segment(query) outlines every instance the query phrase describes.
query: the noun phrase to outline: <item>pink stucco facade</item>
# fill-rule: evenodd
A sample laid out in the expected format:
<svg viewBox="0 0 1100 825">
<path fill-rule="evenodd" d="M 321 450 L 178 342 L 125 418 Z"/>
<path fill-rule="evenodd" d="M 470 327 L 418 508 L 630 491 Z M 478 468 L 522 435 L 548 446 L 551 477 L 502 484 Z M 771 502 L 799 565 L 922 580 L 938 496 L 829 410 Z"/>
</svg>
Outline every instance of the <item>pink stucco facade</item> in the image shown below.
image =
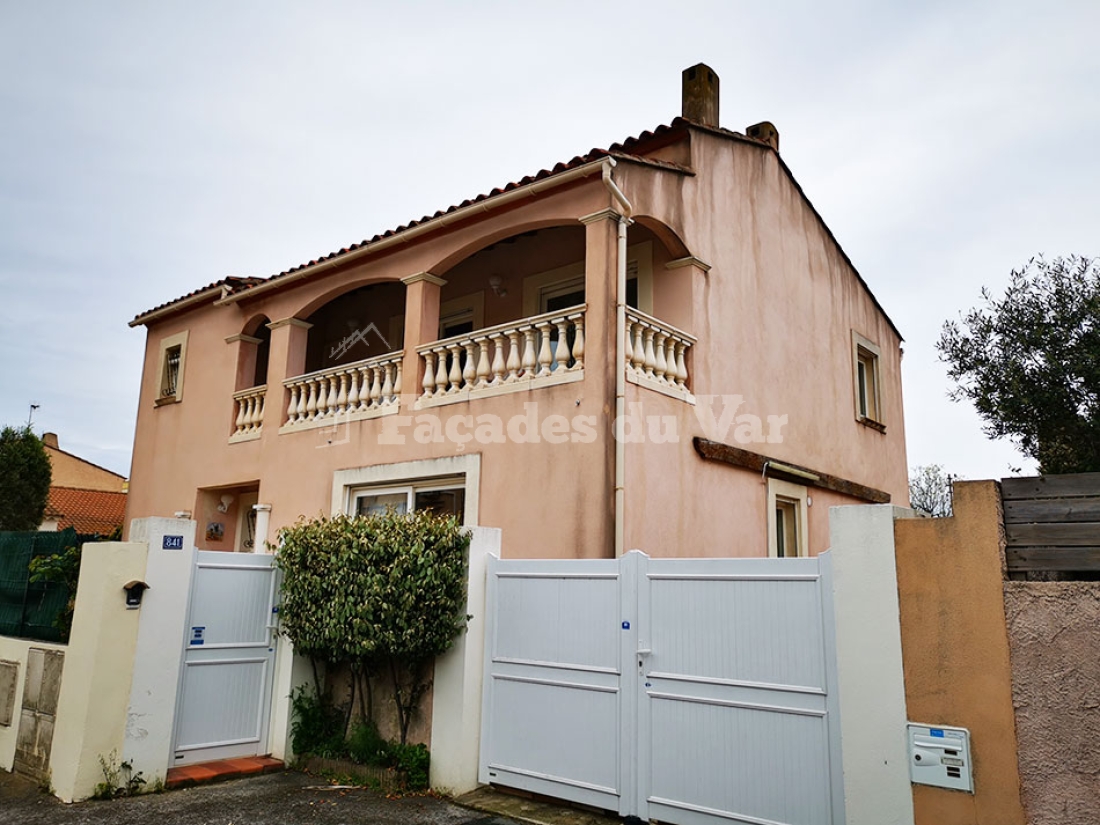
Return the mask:
<svg viewBox="0 0 1100 825">
<path fill-rule="evenodd" d="M 655 556 L 767 556 L 777 480 L 803 488 L 797 518 L 805 553 L 827 549 L 829 505 L 866 502 L 851 490 L 869 489 L 908 504 L 900 370 L 901 338 L 769 144 L 677 119 L 672 126 L 613 153 L 577 161 L 560 172 L 249 289 L 229 289 L 138 316 L 148 333 L 130 488 L 129 519 L 190 510 L 199 522 L 200 547 L 240 550 L 241 510 L 256 502 L 271 505 L 269 541 L 281 525 L 344 508 L 355 491 L 458 477 L 466 486 L 465 520 L 501 529 L 508 557 L 605 557 L 635 546 Z M 399 350 L 401 389 L 390 402 L 349 422 L 343 398 L 332 419 L 287 423 L 299 398 L 283 383 L 309 372 L 335 369 L 340 344 L 372 322 L 377 332 L 352 345 L 355 356 L 374 359 Z M 542 339 L 522 323 L 575 298 L 577 277 L 584 289 L 571 320 L 553 319 L 553 348 L 566 330 L 570 348 L 582 334 L 584 352 L 543 379 L 505 381 L 524 372 L 507 348 L 530 334 L 540 357 Z M 726 443 L 802 473 L 755 470 L 702 458 L 692 444 L 695 436 Z M 441 338 L 440 318 L 461 321 L 439 386 L 417 350 Z M 620 215 L 631 213 L 626 239 L 628 343 L 619 349 Z M 873 395 L 873 415 L 860 416 L 856 339 L 873 347 L 874 372 L 862 390 Z M 644 334 L 665 345 L 665 379 L 651 361 L 629 367 L 627 351 Z M 164 403 L 164 349 L 184 335 L 179 392 Z M 623 407 L 641 421 L 616 450 L 617 386 Z M 262 418 L 233 399 L 264 379 Z M 724 396 L 739 396 L 735 416 L 721 432 Z M 268 349 L 266 375 L 255 375 L 259 348 Z M 498 329 L 483 349 L 474 340 L 481 329 Z M 673 367 L 679 340 L 686 378 Z M 347 395 L 346 377 L 326 386 Z M 221 538 L 204 530 L 211 523 L 224 524 Z M 616 477 L 624 488 L 616 506 Z"/>
</svg>

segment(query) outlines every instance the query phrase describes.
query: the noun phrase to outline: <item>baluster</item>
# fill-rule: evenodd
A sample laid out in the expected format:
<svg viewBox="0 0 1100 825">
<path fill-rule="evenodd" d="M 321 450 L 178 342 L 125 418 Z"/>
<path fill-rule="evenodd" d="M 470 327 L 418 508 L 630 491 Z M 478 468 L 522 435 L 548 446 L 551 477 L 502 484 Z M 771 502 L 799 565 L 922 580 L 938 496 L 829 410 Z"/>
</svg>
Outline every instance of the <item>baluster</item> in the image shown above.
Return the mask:
<svg viewBox="0 0 1100 825">
<path fill-rule="evenodd" d="M 308 398 L 308 384 L 297 384 L 299 391 L 299 400 L 296 412 L 295 423 L 300 423 L 308 418 L 307 406 Z"/>
<path fill-rule="evenodd" d="M 238 410 L 235 422 L 235 434 L 243 433 L 245 418 L 245 399 L 237 399 Z"/>
<path fill-rule="evenodd" d="M 334 375 L 329 378 L 329 406 L 327 411 L 327 415 L 332 416 L 337 412 L 337 399 L 339 388 L 338 386 L 339 382 L 337 376 Z"/>
<path fill-rule="evenodd" d="M 437 354 L 437 370 L 435 378 L 436 393 L 441 395 L 445 393 L 448 381 L 447 354 L 446 349 L 441 349 Z"/>
<path fill-rule="evenodd" d="M 483 387 L 488 385 L 488 378 L 491 371 L 489 353 L 489 338 L 482 338 L 476 342 L 479 349 L 476 371 L 477 387 Z"/>
<path fill-rule="evenodd" d="M 503 382 L 506 365 L 503 351 L 505 339 L 502 334 L 498 333 L 489 336 L 494 345 L 494 353 L 491 368 L 492 377 L 491 384 L 496 385 Z"/>
<path fill-rule="evenodd" d="M 339 414 L 346 412 L 348 404 L 348 383 L 349 377 L 346 371 L 339 376 L 339 389 L 336 398 L 335 407 L 336 405 L 336 413 Z"/>
<path fill-rule="evenodd" d="M 567 318 L 560 318 L 555 323 L 558 333 L 558 338 L 555 350 L 555 358 L 556 366 L 554 369 L 555 372 L 566 370 L 569 366 L 569 362 L 571 358 L 571 354 L 568 340 L 569 322 Z"/>
<path fill-rule="evenodd" d="M 456 392 L 460 390 L 463 378 L 461 361 L 460 357 L 463 350 L 461 344 L 455 343 L 448 348 L 451 354 L 451 366 L 449 374 L 449 392 Z"/>
<path fill-rule="evenodd" d="M 577 370 L 582 370 L 584 366 L 584 316 L 580 315 L 574 319 L 574 341 L 572 349 L 572 354 L 574 362 L 572 369 Z"/>
<path fill-rule="evenodd" d="M 306 407 L 307 415 L 307 420 L 311 421 L 315 419 L 318 407 L 318 397 L 317 386 L 318 382 L 315 380 L 309 380 L 309 394 Z"/>
<path fill-rule="evenodd" d="M 424 377 L 422 383 L 423 391 L 423 397 L 427 398 L 432 396 L 434 389 L 434 355 L 430 350 L 422 354 L 425 364 Z"/>
<path fill-rule="evenodd" d="M 297 411 L 299 391 L 298 385 L 293 385 L 289 388 L 289 394 L 290 398 L 287 410 L 287 424 L 294 424 L 297 415 Z"/>
<path fill-rule="evenodd" d="M 548 322 L 544 321 L 536 324 L 540 339 L 540 345 L 538 358 L 539 368 L 536 375 L 539 377 L 545 376 L 550 374 L 550 367 L 553 359 L 550 344 L 550 330 L 551 326 Z"/>
<path fill-rule="evenodd" d="M 381 388 L 380 404 L 385 405 L 393 403 L 394 389 L 392 377 L 393 371 L 393 367 L 392 363 L 388 363 L 379 369 L 384 369 L 384 377 Z"/>
<path fill-rule="evenodd" d="M 653 347 L 654 330 L 647 326 L 644 332 L 644 364 L 645 374 L 649 377 L 653 377 L 656 360 Z"/>
<path fill-rule="evenodd" d="M 519 370 L 521 366 L 520 349 L 520 334 L 518 330 L 512 330 L 507 333 L 509 344 L 509 352 L 506 364 L 508 372 L 505 382 L 508 383 L 514 382 L 518 377 Z"/>
<path fill-rule="evenodd" d="M 676 385 L 685 390 L 688 376 L 685 359 L 687 344 L 683 342 L 677 342 L 676 347 Z"/>
<path fill-rule="evenodd" d="M 254 405 L 255 406 L 253 418 L 253 431 L 258 432 L 262 429 L 265 395 L 261 394 L 255 396 Z"/>
<path fill-rule="evenodd" d="M 355 368 L 351 370 L 349 378 L 350 384 L 348 392 L 347 407 L 349 413 L 357 411 L 359 407 L 359 384 L 360 368 Z"/>
<path fill-rule="evenodd" d="M 536 362 L 536 353 L 535 344 L 536 330 L 530 326 L 526 326 L 521 331 L 524 336 L 524 347 L 521 364 L 523 372 L 523 376 L 528 378 L 532 376 Z"/>
<path fill-rule="evenodd" d="M 318 387 L 317 394 L 315 419 L 323 418 L 327 412 L 328 390 L 328 382 L 327 378 L 321 378 L 315 381 Z"/>
<path fill-rule="evenodd" d="M 395 377 L 393 382 L 392 399 L 394 403 L 398 403 L 402 389 L 402 362 L 398 360 L 395 366 Z"/>
<path fill-rule="evenodd" d="M 644 371 L 645 357 L 645 352 L 643 338 L 645 326 L 639 322 L 634 322 L 634 342 L 632 350 L 633 354 L 632 365 L 635 371 L 640 373 Z"/>
<path fill-rule="evenodd" d="M 477 344 L 472 340 L 467 340 L 463 345 L 465 348 L 465 361 L 463 371 L 463 387 L 468 388 L 473 388 L 477 375 L 476 371 L 477 353 Z"/>
<path fill-rule="evenodd" d="M 633 320 L 628 317 L 625 323 L 624 350 L 624 362 L 628 371 L 633 370 L 633 334 L 634 324 Z"/>
<path fill-rule="evenodd" d="M 677 376 L 676 355 L 676 341 L 670 334 L 666 340 L 665 345 L 667 366 L 665 375 L 667 383 L 671 385 L 675 385 Z"/>
<path fill-rule="evenodd" d="M 253 395 L 247 396 L 246 426 L 245 430 L 250 433 L 256 431 L 258 424 L 258 398 Z"/>
<path fill-rule="evenodd" d="M 660 330 L 656 330 L 654 336 L 654 350 L 655 354 L 654 365 L 654 376 L 662 383 L 666 381 L 667 362 L 665 352 L 665 342 L 668 338 L 667 334 Z"/>
<path fill-rule="evenodd" d="M 369 395 L 371 409 L 380 406 L 382 394 L 380 368 L 376 367 L 370 367 L 371 377 L 371 385 Z"/>
</svg>

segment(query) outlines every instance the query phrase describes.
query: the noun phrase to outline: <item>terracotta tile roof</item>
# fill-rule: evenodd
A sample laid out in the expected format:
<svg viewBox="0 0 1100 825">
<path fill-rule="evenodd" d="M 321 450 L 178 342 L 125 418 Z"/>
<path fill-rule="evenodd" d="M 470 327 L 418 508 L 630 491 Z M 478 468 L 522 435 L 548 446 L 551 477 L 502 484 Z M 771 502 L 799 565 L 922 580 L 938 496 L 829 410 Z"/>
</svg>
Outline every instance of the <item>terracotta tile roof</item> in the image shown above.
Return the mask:
<svg viewBox="0 0 1100 825">
<path fill-rule="evenodd" d="M 92 534 L 107 535 L 124 523 L 127 493 L 63 487 L 50 487 L 46 513 L 59 517 L 58 530 L 71 526 L 80 534 Z"/>
<path fill-rule="evenodd" d="M 246 288 L 265 281 L 265 278 L 249 276 L 227 276 L 219 280 L 190 292 L 182 296 L 156 306 L 137 315 L 130 325 L 134 326 L 139 319 L 210 291 L 226 289 L 232 291 L 242 287 Z"/>
</svg>

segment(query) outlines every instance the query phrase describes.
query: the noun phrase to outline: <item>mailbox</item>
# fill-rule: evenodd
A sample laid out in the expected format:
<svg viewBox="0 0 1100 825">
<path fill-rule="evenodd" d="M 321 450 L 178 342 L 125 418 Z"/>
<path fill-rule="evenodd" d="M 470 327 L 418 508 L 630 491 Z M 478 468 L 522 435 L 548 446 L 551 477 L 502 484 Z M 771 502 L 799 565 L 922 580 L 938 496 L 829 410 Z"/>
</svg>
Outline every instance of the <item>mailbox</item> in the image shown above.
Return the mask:
<svg viewBox="0 0 1100 825">
<path fill-rule="evenodd" d="M 929 785 L 974 793 L 970 749 L 970 735 L 968 729 L 956 727 L 923 725 L 910 723 L 907 727 L 908 731 L 910 776 L 913 783 Z"/>
<path fill-rule="evenodd" d="M 145 582 L 137 580 L 133 580 L 123 586 L 125 594 L 125 603 L 127 609 L 138 609 L 141 605 L 143 594 L 149 587 Z"/>
</svg>

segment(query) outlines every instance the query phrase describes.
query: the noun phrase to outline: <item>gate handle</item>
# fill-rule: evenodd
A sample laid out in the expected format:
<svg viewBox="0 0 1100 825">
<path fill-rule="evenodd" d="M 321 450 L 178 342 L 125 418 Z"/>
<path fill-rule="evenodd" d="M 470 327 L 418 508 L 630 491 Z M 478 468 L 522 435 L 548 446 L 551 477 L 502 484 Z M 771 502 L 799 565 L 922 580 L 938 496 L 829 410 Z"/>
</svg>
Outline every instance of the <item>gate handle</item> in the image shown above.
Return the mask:
<svg viewBox="0 0 1100 825">
<path fill-rule="evenodd" d="M 642 657 L 648 656 L 652 654 L 652 650 L 649 648 L 641 648 L 637 650 L 637 655 Z"/>
</svg>

